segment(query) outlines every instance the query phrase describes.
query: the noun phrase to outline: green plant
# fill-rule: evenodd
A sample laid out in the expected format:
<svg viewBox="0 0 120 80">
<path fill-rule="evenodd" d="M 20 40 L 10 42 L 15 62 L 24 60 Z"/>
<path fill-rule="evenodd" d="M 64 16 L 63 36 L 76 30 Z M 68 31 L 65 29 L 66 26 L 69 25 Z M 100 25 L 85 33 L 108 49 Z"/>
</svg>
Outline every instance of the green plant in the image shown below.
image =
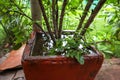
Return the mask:
<svg viewBox="0 0 120 80">
<path fill-rule="evenodd" d="M 38 26 L 41 30 L 43 32 L 44 36 L 41 36 L 43 41 L 44 42 L 42 46 L 44 47 L 42 51 L 43 51 L 42 55 L 48 55 L 43 53 L 48 53 L 52 55 L 54 54 L 59 55 L 64 55 L 68 57 L 76 58 L 81 64 L 84 64 L 84 60 L 83 55 L 87 54 L 85 53 L 90 53 L 91 48 L 89 42 L 88 44 L 85 38 L 85 34 L 90 25 L 93 21 L 95 17 L 101 8 L 103 4 L 104 4 L 106 0 L 100 0 L 99 2 L 94 9 L 94 10 L 90 11 L 89 9 L 92 4 L 93 0 L 89 0 L 85 7 L 85 8 L 81 16 L 80 15 L 80 20 L 78 22 L 78 26 L 74 32 L 74 34 L 70 34 L 67 36 L 63 37 L 63 30 L 64 18 L 66 11 L 65 13 L 66 8 L 70 12 L 69 8 L 73 9 L 74 11 L 74 7 L 76 8 L 77 6 L 72 7 L 74 6 L 68 7 L 67 4 L 71 3 L 69 2 L 74 2 L 73 0 L 69 1 L 69 0 L 60 1 L 56 0 L 52 0 L 51 3 L 51 7 L 50 9 L 51 13 L 47 13 L 46 10 L 45 6 L 49 4 L 45 4 L 44 1 L 40 0 L 38 1 L 41 9 L 42 14 L 42 18 L 43 18 L 45 23 L 44 27 L 46 27 L 47 31 L 43 29 L 44 28 L 40 25 Z M 59 2 L 63 3 L 62 4 L 62 7 L 59 7 Z M 48 48 L 46 51 L 46 42 L 48 45 L 47 44 Z M 89 11 L 90 12 L 88 16 L 87 15 Z M 88 17 L 86 20 L 86 15 Z M 75 0 L 76 3 L 77 0 Z M 68 26 L 67 24 L 66 26 Z M 72 36 L 69 36 L 70 35 Z M 45 51 L 47 52 L 44 52 Z"/>
<path fill-rule="evenodd" d="M 30 26 L 31 26 L 31 24 L 30 20 L 25 17 L 26 13 L 25 15 L 24 10 L 28 15 L 28 10 L 25 10 L 29 8 L 29 6 L 25 4 L 29 3 L 28 2 L 27 0 L 20 0 L 22 1 L 14 0 L 15 1 L 11 0 L 5 0 L 7 1 L 1 0 L 0 3 L 1 7 L 0 8 L 0 24 L 4 31 L 6 35 L 4 36 L 6 36 L 5 40 L 10 44 L 12 44 L 15 49 L 19 48 L 22 44 L 26 42 L 32 29 Z"/>
<path fill-rule="evenodd" d="M 87 44 L 85 41 L 81 40 L 81 38 L 80 37 L 76 38 L 74 38 L 68 35 L 66 38 L 59 39 L 56 41 L 56 45 L 54 47 L 50 48 L 49 53 L 48 51 L 49 55 L 63 55 L 69 57 L 76 58 L 77 59 L 79 63 L 84 64 L 84 57 L 81 55 L 89 54 L 90 44 Z"/>
<path fill-rule="evenodd" d="M 120 46 L 119 43 L 120 43 L 119 38 L 119 18 L 120 14 L 119 16 L 120 11 L 119 8 L 120 10 L 119 5 L 119 0 L 114 0 L 116 1 L 111 0 L 107 1 L 105 5 L 104 5 L 102 9 L 99 13 L 95 20 L 91 25 L 87 31 L 89 32 L 86 34 L 87 42 L 94 44 L 95 44 L 98 49 L 104 53 L 106 58 L 119 57 L 119 52 L 118 50 Z"/>
<path fill-rule="evenodd" d="M 6 36 L 4 31 L 2 27 L 0 25 L 0 33 L 1 31 L 0 36 L 0 42 L 1 40 L 0 44 L 2 44 L 4 42 L 5 36 Z"/>
</svg>

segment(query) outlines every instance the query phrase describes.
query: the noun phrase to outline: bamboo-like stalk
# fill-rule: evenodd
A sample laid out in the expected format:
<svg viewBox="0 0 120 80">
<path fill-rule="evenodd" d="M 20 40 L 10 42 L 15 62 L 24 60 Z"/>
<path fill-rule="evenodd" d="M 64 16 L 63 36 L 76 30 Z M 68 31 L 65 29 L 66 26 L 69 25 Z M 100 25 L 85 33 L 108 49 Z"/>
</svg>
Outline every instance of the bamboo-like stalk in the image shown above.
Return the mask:
<svg viewBox="0 0 120 80">
<path fill-rule="evenodd" d="M 95 16 L 97 15 L 99 11 L 102 7 L 103 5 L 106 1 L 107 0 L 100 0 L 98 4 L 97 4 L 95 8 L 91 14 L 88 20 L 82 30 L 80 34 L 81 35 L 83 36 L 86 32 L 86 31 L 90 25 L 94 20 Z"/>
<path fill-rule="evenodd" d="M 39 0 L 39 4 L 44 18 L 47 28 L 48 31 L 52 40 L 53 40 L 54 44 L 56 43 L 55 40 L 55 38 L 50 27 L 50 23 L 49 25 L 48 19 L 46 15 L 44 7 L 42 3 L 42 0 Z"/>
<path fill-rule="evenodd" d="M 55 13 L 56 14 L 55 18 L 56 24 L 56 35 L 57 33 L 56 38 L 58 38 L 58 14 L 59 16 L 58 11 L 58 0 L 56 0 L 56 5 L 55 3 L 56 7 L 55 5 L 56 10 Z"/>
<path fill-rule="evenodd" d="M 76 30 L 77 33 L 82 27 L 82 25 L 85 19 L 90 8 L 93 2 L 93 0 L 88 0 L 87 4 L 85 8 L 81 18 L 79 22 L 79 24 Z"/>
<path fill-rule="evenodd" d="M 54 30 L 55 36 L 57 39 L 57 32 L 56 19 L 56 0 L 52 0 L 52 18 Z"/>
<path fill-rule="evenodd" d="M 65 11 L 66 6 L 68 2 L 68 0 L 64 0 L 62 7 L 62 9 L 60 17 L 59 28 L 58 34 L 58 38 L 61 38 L 62 28 L 63 19 Z"/>
</svg>

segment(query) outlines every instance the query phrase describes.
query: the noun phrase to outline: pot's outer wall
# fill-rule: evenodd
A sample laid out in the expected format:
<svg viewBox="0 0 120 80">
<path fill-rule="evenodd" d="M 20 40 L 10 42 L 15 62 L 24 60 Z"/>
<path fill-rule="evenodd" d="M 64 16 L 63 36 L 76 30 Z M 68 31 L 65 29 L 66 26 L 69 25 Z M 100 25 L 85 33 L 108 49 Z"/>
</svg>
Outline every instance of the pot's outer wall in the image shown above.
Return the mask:
<svg viewBox="0 0 120 80">
<path fill-rule="evenodd" d="M 22 60 L 23 69 L 25 74 L 26 80 L 94 80 L 94 79 L 100 68 L 103 62 L 103 55 L 97 51 L 95 55 L 91 55 L 85 56 L 84 55 L 85 61 L 84 65 L 79 64 L 75 59 L 63 57 L 63 56 L 44 57 L 43 55 L 43 57 L 39 56 L 35 57 L 37 56 L 29 56 L 29 55 L 31 51 L 31 45 L 32 47 L 31 42 L 33 41 L 30 41 L 26 46 L 26 48 L 25 48 Z M 31 40 L 33 40 L 32 38 Z"/>
<path fill-rule="evenodd" d="M 102 64 L 102 57 L 101 60 L 97 58 L 88 58 L 85 60 L 85 64 L 83 65 L 81 65 L 74 60 L 73 59 L 69 59 L 65 58 L 67 59 L 61 58 L 62 59 L 67 61 L 63 61 L 56 58 L 56 63 L 54 60 L 50 60 L 50 59 L 44 61 L 43 59 L 43 61 L 39 59 L 33 60 L 27 60 L 23 61 L 23 67 L 26 78 L 26 80 L 94 80 L 95 77 L 97 73 L 101 66 L 100 64 Z M 73 61 L 68 61 L 71 60 Z"/>
</svg>

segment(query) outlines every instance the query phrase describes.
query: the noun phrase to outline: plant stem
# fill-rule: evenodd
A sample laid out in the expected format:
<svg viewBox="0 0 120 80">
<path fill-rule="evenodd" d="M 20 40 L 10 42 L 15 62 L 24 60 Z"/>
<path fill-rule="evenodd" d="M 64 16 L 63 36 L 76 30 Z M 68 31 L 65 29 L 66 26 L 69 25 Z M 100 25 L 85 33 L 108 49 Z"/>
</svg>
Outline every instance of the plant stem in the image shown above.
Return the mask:
<svg viewBox="0 0 120 80">
<path fill-rule="evenodd" d="M 56 14 L 55 12 L 56 16 L 56 21 L 55 19 L 56 23 L 56 32 L 57 36 L 56 36 L 58 39 L 58 14 L 59 16 L 58 11 L 58 0 L 56 0 Z"/>
<path fill-rule="evenodd" d="M 65 8 L 68 2 L 68 0 L 64 0 L 62 7 L 62 9 L 60 17 L 59 28 L 58 34 L 58 38 L 61 38 L 62 28 L 63 19 L 65 11 Z"/>
<path fill-rule="evenodd" d="M 102 7 L 103 5 L 106 1 L 107 0 L 100 0 L 98 4 L 97 4 L 95 8 L 91 14 L 88 20 L 82 30 L 80 34 L 81 35 L 83 36 L 86 32 L 86 31 L 90 25 L 94 20 L 95 17 L 99 11 Z"/>
<path fill-rule="evenodd" d="M 40 21 L 39 24 L 41 25 L 42 24 L 42 20 L 40 19 L 42 19 L 41 10 L 39 5 L 38 0 L 30 0 L 31 6 L 31 15 L 34 22 L 39 21 Z M 34 24 L 33 25 L 33 29 L 35 32 L 39 30 L 37 26 Z"/>
<path fill-rule="evenodd" d="M 93 44 L 96 43 L 94 44 L 104 43 L 113 44 L 108 40 L 101 40 L 103 41 L 98 41 L 93 43 L 93 42 L 89 44 Z"/>
<path fill-rule="evenodd" d="M 85 19 L 90 8 L 93 2 L 93 0 L 88 0 L 87 4 L 85 8 L 82 16 L 79 22 L 79 24 L 76 30 L 77 33 L 82 27 L 82 25 Z M 75 34 L 74 35 L 75 37 Z"/>
<path fill-rule="evenodd" d="M 57 31 L 56 19 L 56 0 L 52 0 L 52 18 L 54 29 L 55 36 L 57 39 L 58 35 L 57 33 L 58 29 Z"/>
<path fill-rule="evenodd" d="M 42 3 L 42 0 L 39 0 L 39 5 L 41 9 L 43 15 L 47 28 L 48 31 L 52 40 L 53 40 L 54 44 L 56 44 L 54 35 L 53 34 L 51 30 L 50 25 L 48 21 L 48 19 L 46 15 L 44 7 Z"/>
</svg>

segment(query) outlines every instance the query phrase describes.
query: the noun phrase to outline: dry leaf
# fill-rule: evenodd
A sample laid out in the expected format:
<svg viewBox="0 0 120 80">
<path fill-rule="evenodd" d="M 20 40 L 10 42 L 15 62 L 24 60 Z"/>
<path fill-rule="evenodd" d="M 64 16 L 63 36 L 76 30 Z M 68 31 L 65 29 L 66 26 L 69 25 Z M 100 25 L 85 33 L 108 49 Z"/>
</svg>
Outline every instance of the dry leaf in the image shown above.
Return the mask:
<svg viewBox="0 0 120 80">
<path fill-rule="evenodd" d="M 7 58 L 0 64 L 0 71 L 5 71 L 3 70 L 15 68 L 19 66 L 21 66 L 21 61 L 22 55 L 25 47 L 25 43 L 22 47 L 17 50 L 12 50 L 9 54 Z"/>
</svg>

